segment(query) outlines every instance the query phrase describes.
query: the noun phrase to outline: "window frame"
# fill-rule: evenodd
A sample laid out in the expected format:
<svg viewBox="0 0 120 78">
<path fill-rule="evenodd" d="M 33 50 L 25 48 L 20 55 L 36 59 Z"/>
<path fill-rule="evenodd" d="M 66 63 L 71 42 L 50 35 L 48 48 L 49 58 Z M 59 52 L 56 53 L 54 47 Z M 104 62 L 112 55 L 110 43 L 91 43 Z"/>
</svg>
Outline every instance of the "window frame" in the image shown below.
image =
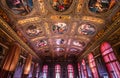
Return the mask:
<svg viewBox="0 0 120 78">
<path fill-rule="evenodd" d="M 59 77 L 57 77 L 58 78 L 61 78 L 61 65 L 60 64 L 56 64 L 55 67 L 55 78 L 57 78 L 56 77 L 56 74 L 59 74 Z"/>
<path fill-rule="evenodd" d="M 74 69 L 72 64 L 68 64 L 67 66 L 68 78 L 74 78 Z"/>
<path fill-rule="evenodd" d="M 110 78 L 118 78 L 120 75 L 120 65 L 114 53 L 112 46 L 107 42 L 103 42 L 100 47 L 101 53 L 102 56 L 104 61 L 109 74 Z"/>
<path fill-rule="evenodd" d="M 94 78 L 99 78 L 98 70 L 96 64 L 94 57 L 92 53 L 90 53 L 89 52 L 88 57 L 89 66 L 92 72 Z"/>
<path fill-rule="evenodd" d="M 43 77 L 44 78 L 48 78 L 48 65 L 43 65 L 43 71 L 42 69 Z M 44 76 L 45 74 L 45 77 Z"/>
</svg>

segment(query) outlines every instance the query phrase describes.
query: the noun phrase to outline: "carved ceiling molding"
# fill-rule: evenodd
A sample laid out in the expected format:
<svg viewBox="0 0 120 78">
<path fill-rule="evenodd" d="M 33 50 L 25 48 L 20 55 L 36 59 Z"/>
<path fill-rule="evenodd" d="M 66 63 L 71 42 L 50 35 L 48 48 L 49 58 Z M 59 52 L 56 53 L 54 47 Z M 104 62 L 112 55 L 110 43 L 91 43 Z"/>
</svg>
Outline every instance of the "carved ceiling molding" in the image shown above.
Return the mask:
<svg viewBox="0 0 120 78">
<path fill-rule="evenodd" d="M 120 29 L 116 30 L 114 33 L 113 32 L 109 38 L 108 36 L 108 40 L 113 47 L 119 45 L 120 43 Z M 119 42 L 118 43 L 118 41 L 119 41 Z"/>
<path fill-rule="evenodd" d="M 51 15 L 50 19 L 55 20 L 71 20 L 72 17 L 69 15 Z"/>
<path fill-rule="evenodd" d="M 9 23 L 10 21 L 10 20 L 7 14 L 0 8 L 0 15 L 5 21 Z"/>
<path fill-rule="evenodd" d="M 99 46 L 103 41 L 108 40 L 110 35 L 116 31 L 120 29 L 120 17 L 117 19 L 116 20 L 105 32 L 100 38 L 93 43 L 92 44 L 81 56 L 81 57 L 78 58 L 79 61 L 81 58 L 82 57 L 83 59 L 86 55 L 87 57 L 87 54 L 95 50 L 95 48 Z"/>
<path fill-rule="evenodd" d="M 71 20 L 71 19 L 78 21 L 82 20 L 85 21 L 89 21 L 100 24 L 104 24 L 105 22 L 103 19 L 95 17 L 89 16 L 84 16 L 74 17 L 74 19 L 70 16 L 68 15 L 54 15 L 50 16 L 50 19 L 55 20 L 63 20 L 61 21 L 66 20 Z M 45 20 L 44 18 L 36 17 L 33 17 L 29 18 L 20 20 L 19 19 L 17 23 L 23 25 L 21 24 L 26 24 L 32 22 L 36 22 L 36 21 L 40 22 L 41 20 Z M 47 20 L 49 19 L 45 19 Z"/>
<path fill-rule="evenodd" d="M 22 46 L 20 47 L 23 47 L 26 51 L 27 52 L 28 52 L 34 56 L 36 58 L 40 60 L 40 59 L 35 53 L 32 49 L 29 48 L 29 46 L 27 46 L 27 44 L 22 41 L 17 35 L 15 31 L 4 21 L 2 20 L 4 19 L 0 18 L 0 25 L 1 23 L 0 28 L 2 28 L 7 34 L 8 32 L 8 36 L 9 35 L 17 42 Z"/>
<path fill-rule="evenodd" d="M 20 24 L 24 24 L 32 22 L 41 21 L 40 17 L 33 17 L 31 18 L 23 19 L 18 21 L 17 23 Z"/>
<path fill-rule="evenodd" d="M 8 45 L 10 44 L 15 40 L 11 37 L 4 31 L 0 28 L 0 43 L 6 46 L 10 46 Z"/>
<path fill-rule="evenodd" d="M 119 16 L 120 18 L 120 9 L 114 16 L 112 19 L 112 21 L 115 21 Z"/>
<path fill-rule="evenodd" d="M 90 16 L 83 16 L 82 19 L 83 20 L 94 22 L 100 24 L 104 24 L 105 22 L 103 19 Z"/>
</svg>

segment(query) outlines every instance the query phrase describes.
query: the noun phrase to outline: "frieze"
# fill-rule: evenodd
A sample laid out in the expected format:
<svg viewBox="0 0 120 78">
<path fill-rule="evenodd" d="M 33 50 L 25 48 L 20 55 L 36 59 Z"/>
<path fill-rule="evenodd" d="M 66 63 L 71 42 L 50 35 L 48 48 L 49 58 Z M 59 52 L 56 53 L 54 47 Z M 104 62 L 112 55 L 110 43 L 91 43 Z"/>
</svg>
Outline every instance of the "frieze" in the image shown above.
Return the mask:
<svg viewBox="0 0 120 78">
<path fill-rule="evenodd" d="M 103 24 L 105 21 L 103 19 L 94 17 L 88 16 L 84 16 L 83 15 L 82 20 L 91 21 L 96 23 Z"/>
<path fill-rule="evenodd" d="M 62 20 L 70 20 L 71 18 L 71 16 L 67 15 L 52 15 L 50 18 L 53 20 L 57 20 L 61 19 Z"/>
<path fill-rule="evenodd" d="M 23 24 L 33 22 L 40 21 L 42 20 L 38 17 L 32 17 L 34 18 L 29 18 L 21 20 L 18 21 L 18 24 Z"/>
</svg>

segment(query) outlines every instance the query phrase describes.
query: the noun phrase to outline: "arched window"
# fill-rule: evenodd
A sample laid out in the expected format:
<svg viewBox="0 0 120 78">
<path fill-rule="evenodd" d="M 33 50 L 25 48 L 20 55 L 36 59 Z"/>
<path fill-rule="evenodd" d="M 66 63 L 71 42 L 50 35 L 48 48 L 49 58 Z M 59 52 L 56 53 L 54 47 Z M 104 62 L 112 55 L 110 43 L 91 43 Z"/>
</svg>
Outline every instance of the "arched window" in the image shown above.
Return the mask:
<svg viewBox="0 0 120 78">
<path fill-rule="evenodd" d="M 62 67 L 58 64 L 56 65 L 55 66 L 55 78 L 60 78 L 61 68 Z"/>
<path fill-rule="evenodd" d="M 111 46 L 108 42 L 103 42 L 101 45 L 100 49 L 102 54 L 102 56 L 106 65 L 108 71 L 110 75 L 110 78 L 119 78 L 120 74 L 120 66 L 119 62 L 118 62 L 116 57 Z"/>
<path fill-rule="evenodd" d="M 48 72 L 48 65 L 44 65 L 43 68 L 43 78 L 47 78 Z"/>
<path fill-rule="evenodd" d="M 92 72 L 94 78 L 99 78 L 98 71 L 97 70 L 95 61 L 92 53 L 91 53 L 89 54 L 88 55 L 88 59 L 90 68 Z"/>
<path fill-rule="evenodd" d="M 70 63 L 67 67 L 68 73 L 68 78 L 74 78 L 74 70 L 72 65 Z"/>
<path fill-rule="evenodd" d="M 81 78 L 81 70 L 80 63 L 78 63 L 78 68 L 79 78 Z"/>
<path fill-rule="evenodd" d="M 88 74 L 85 61 L 83 58 L 82 62 L 81 67 L 82 65 L 81 69 L 82 73 L 82 78 L 88 78 Z"/>
</svg>

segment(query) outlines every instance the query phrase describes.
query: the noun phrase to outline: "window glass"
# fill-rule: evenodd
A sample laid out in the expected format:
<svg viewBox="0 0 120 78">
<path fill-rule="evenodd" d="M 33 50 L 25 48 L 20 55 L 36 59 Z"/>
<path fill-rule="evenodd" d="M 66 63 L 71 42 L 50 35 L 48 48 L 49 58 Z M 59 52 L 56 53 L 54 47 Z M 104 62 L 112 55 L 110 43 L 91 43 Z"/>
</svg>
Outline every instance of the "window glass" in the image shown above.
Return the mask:
<svg viewBox="0 0 120 78">
<path fill-rule="evenodd" d="M 101 56 L 99 56 L 94 60 L 96 60 L 96 64 L 100 77 L 101 78 L 109 78 L 108 75 L 108 73 L 105 67 L 105 65 L 103 61 Z"/>
<path fill-rule="evenodd" d="M 120 65 L 116 58 L 116 57 L 111 46 L 108 42 L 103 42 L 101 45 L 100 49 L 101 49 L 102 56 L 104 59 L 104 61 L 106 65 L 108 71 L 110 75 L 110 78 L 119 78 L 120 74 Z"/>
<path fill-rule="evenodd" d="M 91 52 L 88 56 L 89 65 L 91 70 L 92 70 L 92 75 L 93 73 L 94 78 L 99 78 L 98 72 L 96 66 L 94 58 L 92 53 Z"/>
<path fill-rule="evenodd" d="M 82 65 L 82 70 L 81 68 L 82 74 L 82 78 L 88 78 L 88 74 L 85 61 L 83 58 L 82 62 L 81 67 Z"/>
<path fill-rule="evenodd" d="M 48 70 L 48 65 L 44 65 L 43 68 L 43 78 L 47 78 Z"/>
<path fill-rule="evenodd" d="M 60 78 L 60 76 L 61 68 L 59 64 L 58 64 L 56 65 L 55 66 L 55 78 Z"/>
<path fill-rule="evenodd" d="M 78 63 L 78 68 L 79 78 L 81 78 L 81 70 L 80 63 Z"/>
<path fill-rule="evenodd" d="M 70 63 L 67 67 L 68 71 L 68 78 L 74 78 L 74 72 L 73 67 Z"/>
</svg>

